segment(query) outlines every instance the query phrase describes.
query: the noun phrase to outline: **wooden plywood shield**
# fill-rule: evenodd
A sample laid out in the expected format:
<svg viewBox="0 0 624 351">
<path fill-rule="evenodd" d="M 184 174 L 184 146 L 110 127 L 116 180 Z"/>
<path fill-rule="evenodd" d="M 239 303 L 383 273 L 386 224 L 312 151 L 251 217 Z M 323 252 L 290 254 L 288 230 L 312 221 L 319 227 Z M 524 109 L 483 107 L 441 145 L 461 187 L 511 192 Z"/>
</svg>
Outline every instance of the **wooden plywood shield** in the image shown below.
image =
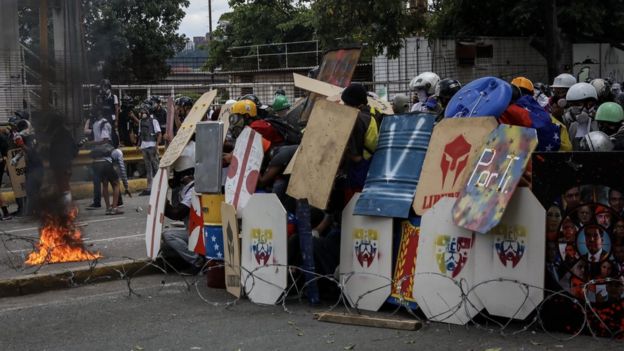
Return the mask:
<svg viewBox="0 0 624 351">
<path fill-rule="evenodd" d="M 345 296 L 352 307 L 370 311 L 377 311 L 391 294 L 392 282 L 392 218 L 352 215 L 355 205 L 360 194 L 358 192 L 350 201 L 343 211 L 342 219 L 340 259 L 340 272 Z"/>
<path fill-rule="evenodd" d="M 275 194 L 254 194 L 250 199 L 242 214 L 241 276 L 241 284 L 246 294 L 252 302 L 263 304 L 275 304 L 283 293 L 287 285 L 287 215 L 279 200 Z"/>
<path fill-rule="evenodd" d="M 535 129 L 501 124 L 490 134 L 487 141 L 470 167 L 470 175 L 465 187 L 463 188 L 453 209 L 453 217 L 456 224 L 470 230 L 481 233 L 485 233 L 498 224 L 523 174 L 531 154 L 537 145 L 537 135 Z"/>
<path fill-rule="evenodd" d="M 418 305 L 425 314 L 431 320 L 453 324 L 464 325 L 480 312 L 483 307 L 482 303 L 474 293 L 466 294 L 474 284 L 475 253 L 474 248 L 475 235 L 471 232 L 454 224 L 451 213 L 455 198 L 443 198 L 432 208 L 426 212 L 421 221 L 421 227 L 416 264 L 416 273 L 413 290 L 415 299 Z"/>
<path fill-rule="evenodd" d="M 177 133 L 166 150 L 160 161 L 159 166 L 161 168 L 171 166 L 178 158 L 194 133 L 196 124 L 205 116 L 212 102 L 216 96 L 218 90 L 212 90 L 206 93 L 205 93 L 196 101 L 191 110 L 185 119 Z"/>
<path fill-rule="evenodd" d="M 239 227 L 235 209 L 232 205 L 222 202 L 220 212 L 222 220 L 222 226 L 224 249 L 224 257 L 226 289 L 229 293 L 238 298 L 241 296 L 241 280 Z"/>
<path fill-rule="evenodd" d="M 225 186 L 225 201 L 235 207 L 239 213 L 244 207 L 251 196 L 255 191 L 259 174 L 260 168 L 264 154 L 262 146 L 262 136 L 249 127 L 245 127 L 237 139 L 228 171 Z"/>
<path fill-rule="evenodd" d="M 159 252 L 164 218 L 164 211 L 168 187 L 168 173 L 166 168 L 160 168 L 157 172 L 153 179 L 150 196 L 147 215 L 145 235 L 146 235 L 146 242 L 147 256 L 152 259 L 156 258 Z"/>
<path fill-rule="evenodd" d="M 221 106 L 220 115 L 219 113 L 218 120 L 222 122 L 223 122 L 224 126 L 223 131 L 223 141 L 225 141 L 229 128 L 230 123 L 229 122 L 229 117 L 231 113 L 231 108 L 233 104 L 234 103 L 229 103 L 231 104 L 225 104 Z"/>
<path fill-rule="evenodd" d="M 479 235 L 476 242 L 475 280 L 478 284 L 475 291 L 490 315 L 509 318 L 524 319 L 542 302 L 544 293 L 545 255 L 545 234 L 546 212 L 529 188 L 518 188 L 515 193 L 500 223 L 485 235 Z"/>
<path fill-rule="evenodd" d="M 326 208 L 335 177 L 350 135 L 357 119 L 357 109 L 323 100 L 319 100 L 312 112 L 301 143 L 299 147 L 293 170 L 287 190 L 287 194 L 297 199 L 308 199 L 310 205 L 322 209 Z"/>
<path fill-rule="evenodd" d="M 412 207 L 417 215 L 422 215 L 436 203 L 441 197 L 458 197 L 461 190 L 465 185 L 471 171 L 469 167 L 473 164 L 488 136 L 499 125 L 494 117 L 481 117 L 479 118 L 450 118 L 444 119 L 435 126 L 424 162 Z"/>
<path fill-rule="evenodd" d="M 7 158 L 6 167 L 9 175 L 15 198 L 20 198 L 26 196 L 26 191 L 25 187 L 26 179 L 25 175 L 26 167 L 26 157 L 22 156 L 19 160 L 16 165 L 11 165 L 11 159 L 12 159 L 23 152 L 22 149 L 17 148 L 15 149 L 8 150 L 7 154 Z"/>
<path fill-rule="evenodd" d="M 200 198 L 199 194 L 193 194 L 191 199 L 191 208 L 189 212 L 189 220 L 188 227 L 189 235 L 188 246 L 188 250 L 195 252 L 201 255 L 206 255 L 206 251 L 204 241 L 204 224 L 202 216 L 202 210 Z"/>
</svg>

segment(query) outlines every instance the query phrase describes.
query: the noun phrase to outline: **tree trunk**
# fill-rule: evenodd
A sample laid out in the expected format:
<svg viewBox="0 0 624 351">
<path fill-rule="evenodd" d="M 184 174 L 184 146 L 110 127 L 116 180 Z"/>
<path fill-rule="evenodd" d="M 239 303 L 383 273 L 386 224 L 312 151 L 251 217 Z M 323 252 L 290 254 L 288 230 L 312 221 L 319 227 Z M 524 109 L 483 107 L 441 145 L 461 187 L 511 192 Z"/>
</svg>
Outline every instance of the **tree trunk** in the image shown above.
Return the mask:
<svg viewBox="0 0 624 351">
<path fill-rule="evenodd" d="M 545 44 L 543 53 L 547 61 L 548 77 L 549 82 L 552 82 L 555 76 L 563 72 L 563 64 L 562 59 L 563 41 L 561 35 L 561 31 L 558 26 L 556 0 L 549 0 L 544 2 L 544 22 L 545 26 L 544 35 L 544 42 Z"/>
</svg>

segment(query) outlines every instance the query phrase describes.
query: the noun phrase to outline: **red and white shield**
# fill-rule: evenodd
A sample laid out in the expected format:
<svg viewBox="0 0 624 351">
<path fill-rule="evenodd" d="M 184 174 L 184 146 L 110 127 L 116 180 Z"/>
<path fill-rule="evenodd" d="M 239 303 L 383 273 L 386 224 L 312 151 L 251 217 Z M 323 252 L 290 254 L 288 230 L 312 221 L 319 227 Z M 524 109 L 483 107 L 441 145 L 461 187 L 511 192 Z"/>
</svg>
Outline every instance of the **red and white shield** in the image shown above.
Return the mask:
<svg viewBox="0 0 624 351">
<path fill-rule="evenodd" d="M 191 206 L 189 217 L 188 230 L 189 232 L 188 249 L 197 253 L 197 254 L 204 255 L 206 254 L 203 236 L 203 229 L 204 225 L 201 210 L 201 203 L 199 195 L 194 194 L 192 197 Z"/>
</svg>

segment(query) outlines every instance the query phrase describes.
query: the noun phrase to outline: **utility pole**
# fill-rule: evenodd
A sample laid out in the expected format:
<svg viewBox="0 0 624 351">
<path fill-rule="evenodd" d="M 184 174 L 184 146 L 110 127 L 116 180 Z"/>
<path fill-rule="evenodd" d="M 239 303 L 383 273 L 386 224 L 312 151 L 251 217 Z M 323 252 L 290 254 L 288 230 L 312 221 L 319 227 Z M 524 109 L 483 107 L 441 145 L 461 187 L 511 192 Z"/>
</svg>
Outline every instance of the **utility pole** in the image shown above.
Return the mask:
<svg viewBox="0 0 624 351">
<path fill-rule="evenodd" d="M 208 0 L 208 8 L 209 26 L 209 32 L 208 39 L 209 41 L 212 40 L 212 9 L 211 5 L 212 1 L 210 0 Z"/>
</svg>

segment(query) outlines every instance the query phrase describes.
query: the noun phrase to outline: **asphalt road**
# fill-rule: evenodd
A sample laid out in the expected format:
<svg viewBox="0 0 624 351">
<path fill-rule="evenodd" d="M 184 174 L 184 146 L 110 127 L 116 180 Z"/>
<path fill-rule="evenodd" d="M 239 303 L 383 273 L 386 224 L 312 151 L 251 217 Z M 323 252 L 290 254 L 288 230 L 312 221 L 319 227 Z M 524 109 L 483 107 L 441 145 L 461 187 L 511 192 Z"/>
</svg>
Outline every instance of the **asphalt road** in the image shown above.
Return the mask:
<svg viewBox="0 0 624 351">
<path fill-rule="evenodd" d="M 190 286 L 179 276 L 153 275 L 130 280 L 130 285 L 138 295 L 129 295 L 128 285 L 122 281 L 104 283 L 22 297 L 0 299 L 0 350 L 242 350 L 490 350 L 623 350 L 623 342 L 581 336 L 568 341 L 557 340 L 543 332 L 525 331 L 517 335 L 505 336 L 472 326 L 468 327 L 451 326 L 437 323 L 428 324 L 418 331 L 408 331 L 352 326 L 319 322 L 312 318 L 312 312 L 328 310 L 328 306 L 313 309 L 304 302 L 292 300 L 287 303 L 288 313 L 280 306 L 257 306 L 244 299 L 231 306 L 225 304 L 234 300 L 222 290 L 205 288 L 205 279 L 200 278 L 195 286 L 189 279 Z M 410 318 L 407 314 L 399 313 L 396 318 Z M 389 317 L 389 311 L 380 314 Z M 569 336 L 557 334 L 561 339 Z"/>
</svg>

